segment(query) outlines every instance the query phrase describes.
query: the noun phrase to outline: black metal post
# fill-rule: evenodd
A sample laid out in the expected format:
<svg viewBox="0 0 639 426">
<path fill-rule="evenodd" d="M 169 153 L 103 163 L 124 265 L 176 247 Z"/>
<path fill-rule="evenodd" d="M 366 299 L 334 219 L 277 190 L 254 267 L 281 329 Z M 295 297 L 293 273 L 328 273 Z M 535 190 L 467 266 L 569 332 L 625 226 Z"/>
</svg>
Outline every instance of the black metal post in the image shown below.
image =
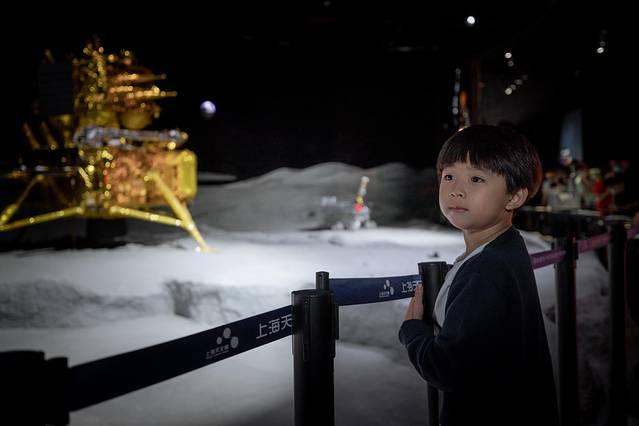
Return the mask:
<svg viewBox="0 0 639 426">
<path fill-rule="evenodd" d="M 555 264 L 556 286 L 556 319 L 558 346 L 558 362 L 559 376 L 558 391 L 560 422 L 560 426 L 574 426 L 578 425 L 579 411 L 578 378 L 576 322 L 576 298 L 575 275 L 576 261 L 578 253 L 574 237 L 557 239 L 556 247 L 565 250 L 565 256 L 559 263 Z"/>
<path fill-rule="evenodd" d="M 627 244 L 627 262 L 626 266 L 627 300 L 627 304 L 631 318 L 636 322 L 639 322 L 639 239 L 630 239 Z"/>
<path fill-rule="evenodd" d="M 335 346 L 334 302 L 332 294 L 326 290 L 302 290 L 292 292 L 293 318 L 294 398 L 295 426 L 327 425 L 334 426 L 334 368 Z"/>
<path fill-rule="evenodd" d="M 69 412 L 67 406 L 67 399 L 68 367 L 66 358 L 53 358 L 45 361 L 44 353 L 40 351 L 13 351 L 9 352 L 0 352 L 0 383 L 2 404 L 3 408 L 0 413 L 0 424 L 39 426 L 50 425 L 61 426 L 69 424 Z"/>
<path fill-rule="evenodd" d="M 608 249 L 609 280 L 610 288 L 610 338 L 609 342 L 610 358 L 610 395 L 609 399 L 610 405 L 608 425 L 613 426 L 627 425 L 626 404 L 626 366 L 625 343 L 625 303 L 624 299 L 625 279 L 626 231 L 623 222 L 616 221 L 609 224 L 610 239 Z"/>
<path fill-rule="evenodd" d="M 330 291 L 330 286 L 329 273 L 325 271 L 316 272 L 316 289 Z M 334 304 L 334 324 L 335 328 L 334 333 L 336 340 L 339 340 L 339 306 L 336 304 Z"/>
<path fill-rule="evenodd" d="M 418 264 L 419 271 L 422 281 L 423 291 L 424 321 L 431 326 L 433 326 L 433 322 L 431 317 L 437 296 L 446 276 L 448 269 L 448 265 L 444 262 L 423 262 Z M 428 410 L 428 426 L 435 426 L 439 425 L 439 399 L 438 390 L 430 384 L 427 384 Z"/>
<path fill-rule="evenodd" d="M 318 271 L 320 272 L 316 272 L 316 289 L 329 291 L 330 289 L 329 273 L 325 271 Z"/>
</svg>

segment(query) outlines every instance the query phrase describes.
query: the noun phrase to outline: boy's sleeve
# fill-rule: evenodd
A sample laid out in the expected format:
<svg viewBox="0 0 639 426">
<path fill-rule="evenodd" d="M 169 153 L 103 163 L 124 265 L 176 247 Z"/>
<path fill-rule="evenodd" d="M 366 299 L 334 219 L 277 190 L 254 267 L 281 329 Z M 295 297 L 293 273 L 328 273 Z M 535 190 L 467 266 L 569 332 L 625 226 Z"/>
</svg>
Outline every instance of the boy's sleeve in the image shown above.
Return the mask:
<svg viewBox="0 0 639 426">
<path fill-rule="evenodd" d="M 506 301 L 495 280 L 504 275 L 498 273 L 489 280 L 482 280 L 480 274 L 476 273 L 468 277 L 463 289 L 449 305 L 443 327 L 437 337 L 422 320 L 408 320 L 403 323 L 399 332 L 399 339 L 406 348 L 411 362 L 422 377 L 439 389 L 450 391 L 465 387 L 470 376 L 476 377 L 479 372 L 493 368 L 500 362 L 497 357 L 504 352 L 499 348 L 504 345 L 506 324 L 504 324 Z"/>
<path fill-rule="evenodd" d="M 424 346 L 432 344 L 434 339 L 432 328 L 422 320 L 414 319 L 404 321 L 399 330 L 399 341 L 407 348 L 409 359 L 421 376 L 427 379 L 427 374 L 422 367 L 420 361 L 420 355 L 426 350 Z"/>
</svg>

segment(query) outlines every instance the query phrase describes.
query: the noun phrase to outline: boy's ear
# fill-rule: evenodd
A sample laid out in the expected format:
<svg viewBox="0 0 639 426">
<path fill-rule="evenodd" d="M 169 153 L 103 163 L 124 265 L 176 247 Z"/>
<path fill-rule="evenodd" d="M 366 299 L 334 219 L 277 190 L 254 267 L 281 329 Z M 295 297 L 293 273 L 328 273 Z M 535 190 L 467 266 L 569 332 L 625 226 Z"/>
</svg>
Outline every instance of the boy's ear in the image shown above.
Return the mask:
<svg viewBox="0 0 639 426">
<path fill-rule="evenodd" d="M 519 188 L 514 194 L 510 194 L 510 198 L 505 207 L 507 211 L 511 211 L 519 208 L 527 201 L 528 195 L 528 188 Z"/>
</svg>

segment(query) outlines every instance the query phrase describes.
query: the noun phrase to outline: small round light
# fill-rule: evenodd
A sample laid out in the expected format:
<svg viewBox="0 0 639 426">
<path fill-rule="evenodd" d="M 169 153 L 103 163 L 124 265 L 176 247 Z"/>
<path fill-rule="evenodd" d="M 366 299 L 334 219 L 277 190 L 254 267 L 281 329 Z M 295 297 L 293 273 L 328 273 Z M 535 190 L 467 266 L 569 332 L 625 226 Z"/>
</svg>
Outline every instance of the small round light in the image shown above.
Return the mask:
<svg viewBox="0 0 639 426">
<path fill-rule="evenodd" d="M 216 107 L 214 103 L 208 100 L 201 103 L 200 108 L 200 112 L 203 118 L 208 119 L 210 119 L 215 115 L 216 111 Z"/>
</svg>

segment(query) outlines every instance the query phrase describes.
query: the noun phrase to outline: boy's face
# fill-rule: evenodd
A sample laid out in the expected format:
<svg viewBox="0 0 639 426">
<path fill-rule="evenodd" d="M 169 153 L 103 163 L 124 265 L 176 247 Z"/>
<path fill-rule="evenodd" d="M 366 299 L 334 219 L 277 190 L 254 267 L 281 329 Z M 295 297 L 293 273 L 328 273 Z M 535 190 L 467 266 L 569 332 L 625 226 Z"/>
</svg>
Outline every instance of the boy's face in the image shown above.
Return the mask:
<svg viewBox="0 0 639 426">
<path fill-rule="evenodd" d="M 526 200 L 520 201 L 521 194 L 517 195 L 508 194 L 505 178 L 488 170 L 475 167 L 468 162 L 463 163 L 458 162 L 444 168 L 442 172 L 439 191 L 439 202 L 441 211 L 453 226 L 463 231 L 480 231 L 488 229 L 496 225 L 510 224 L 512 220 L 512 210 L 520 206 Z"/>
</svg>

